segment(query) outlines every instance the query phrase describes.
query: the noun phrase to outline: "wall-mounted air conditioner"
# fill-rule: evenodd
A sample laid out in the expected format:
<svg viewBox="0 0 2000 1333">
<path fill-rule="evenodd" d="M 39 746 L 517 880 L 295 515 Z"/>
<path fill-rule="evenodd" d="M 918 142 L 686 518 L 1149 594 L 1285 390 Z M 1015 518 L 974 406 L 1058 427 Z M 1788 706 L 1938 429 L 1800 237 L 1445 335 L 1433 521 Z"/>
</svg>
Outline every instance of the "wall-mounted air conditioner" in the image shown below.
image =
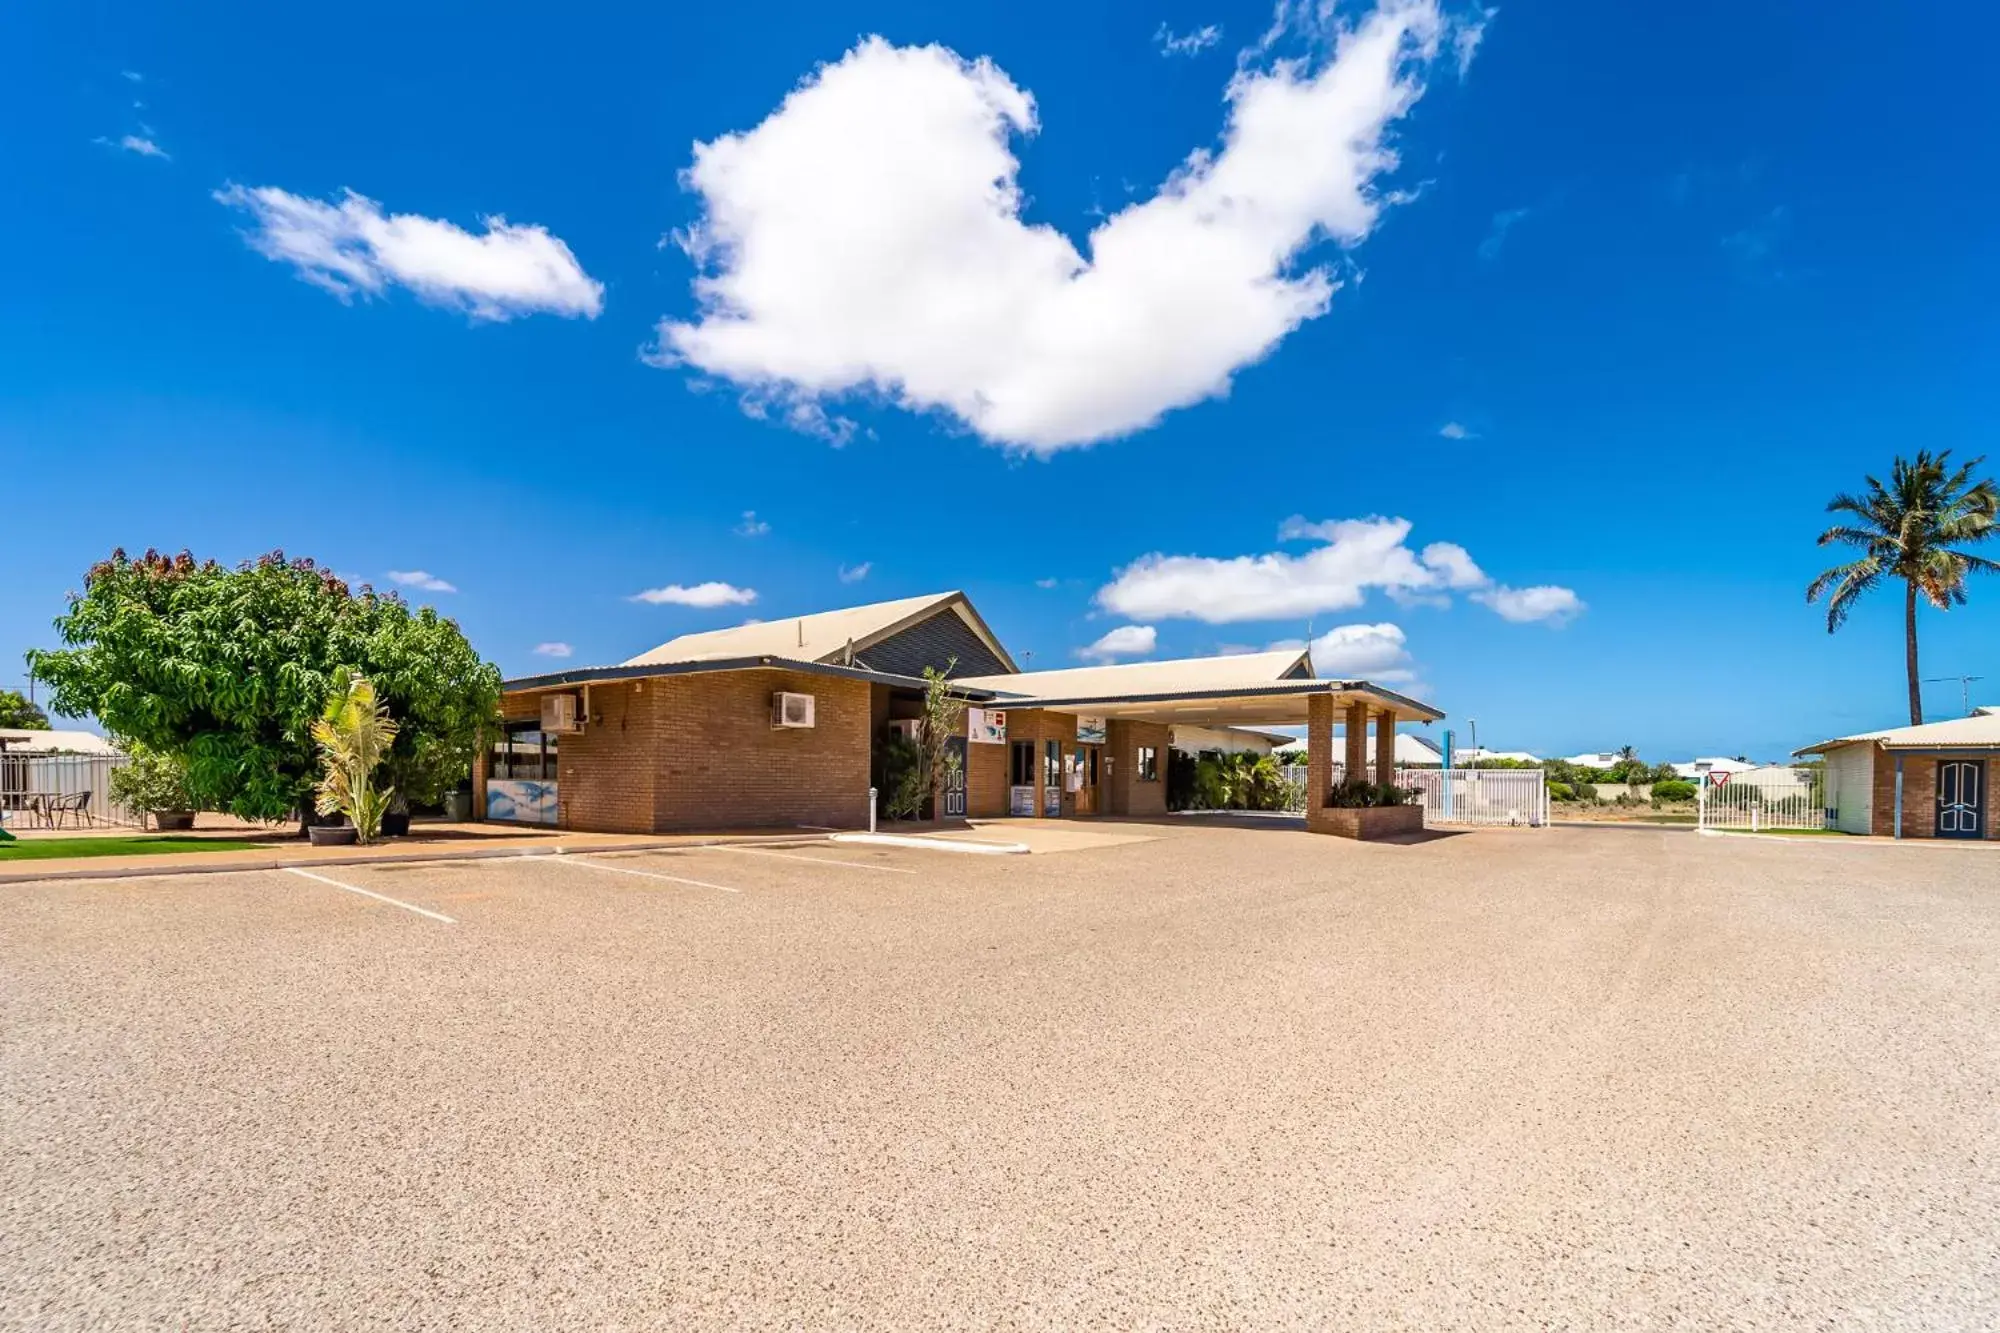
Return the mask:
<svg viewBox="0 0 2000 1333">
<path fill-rule="evenodd" d="M 814 695 L 780 691 L 772 695 L 771 725 L 775 728 L 812 728 L 815 724 Z"/>
<path fill-rule="evenodd" d="M 887 723 L 889 733 L 892 738 L 900 738 L 914 745 L 921 745 L 922 733 L 922 721 L 918 719 L 892 719 Z"/>
<path fill-rule="evenodd" d="M 561 734 L 582 732 L 583 728 L 578 696 L 572 693 L 545 695 L 541 701 L 541 715 L 540 728 L 543 732 Z"/>
</svg>

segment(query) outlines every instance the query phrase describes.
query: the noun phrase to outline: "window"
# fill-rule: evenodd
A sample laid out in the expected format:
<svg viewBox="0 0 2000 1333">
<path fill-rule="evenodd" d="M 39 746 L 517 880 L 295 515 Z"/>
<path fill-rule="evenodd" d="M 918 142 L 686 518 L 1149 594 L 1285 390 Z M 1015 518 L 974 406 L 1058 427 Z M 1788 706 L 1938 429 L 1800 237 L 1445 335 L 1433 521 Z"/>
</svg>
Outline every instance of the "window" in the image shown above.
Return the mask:
<svg viewBox="0 0 2000 1333">
<path fill-rule="evenodd" d="M 1033 741 L 1014 741 L 1011 746 L 1011 786 L 1033 786 L 1035 782 L 1035 746 Z"/>
<path fill-rule="evenodd" d="M 557 778 L 558 735 L 539 732 L 537 723 L 508 723 L 501 737 L 495 740 L 491 751 L 488 776 L 493 779 L 522 779 L 552 781 Z"/>
<path fill-rule="evenodd" d="M 1137 750 L 1137 775 L 1140 782 L 1157 782 L 1159 778 L 1157 748 L 1149 746 L 1139 746 Z"/>
<path fill-rule="evenodd" d="M 1061 741 L 1052 739 L 1045 742 L 1045 755 L 1044 786 L 1055 789 L 1062 788 L 1062 762 Z"/>
</svg>

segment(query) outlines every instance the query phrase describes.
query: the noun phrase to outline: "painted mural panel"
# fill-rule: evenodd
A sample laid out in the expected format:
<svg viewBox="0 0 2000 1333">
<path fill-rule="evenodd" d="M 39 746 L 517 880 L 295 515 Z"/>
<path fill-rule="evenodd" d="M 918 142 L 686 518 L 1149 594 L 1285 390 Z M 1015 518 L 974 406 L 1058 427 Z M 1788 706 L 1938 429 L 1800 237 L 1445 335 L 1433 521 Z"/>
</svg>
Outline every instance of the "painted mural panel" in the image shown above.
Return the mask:
<svg viewBox="0 0 2000 1333">
<path fill-rule="evenodd" d="M 539 781 L 523 779 L 490 779 L 487 785 L 486 818 L 496 821 L 555 825 L 558 815 L 558 784 L 553 781 Z"/>
</svg>

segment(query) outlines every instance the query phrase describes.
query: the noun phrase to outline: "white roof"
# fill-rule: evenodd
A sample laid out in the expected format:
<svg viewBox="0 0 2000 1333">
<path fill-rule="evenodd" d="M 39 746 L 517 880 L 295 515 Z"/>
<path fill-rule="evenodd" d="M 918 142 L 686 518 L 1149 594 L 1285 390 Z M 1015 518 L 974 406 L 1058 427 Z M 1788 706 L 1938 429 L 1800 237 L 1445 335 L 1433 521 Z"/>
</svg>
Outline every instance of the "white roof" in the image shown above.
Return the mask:
<svg viewBox="0 0 2000 1333">
<path fill-rule="evenodd" d="M 1798 754 L 1822 752 L 1847 745 L 1874 742 L 1891 749 L 1970 748 L 2000 748 L 2000 714 L 1982 711 L 1968 717 L 1904 727 L 1884 729 L 1831 739 L 1794 751 Z"/>
<path fill-rule="evenodd" d="M 1442 761 L 1441 751 L 1426 739 L 1411 733 L 1397 731 L 1395 741 L 1395 762 L 1400 766 L 1412 766 L 1439 765 Z M 1303 753 L 1307 747 L 1304 739 L 1295 739 L 1289 743 L 1278 748 L 1285 754 Z M 1373 762 L 1372 741 L 1368 758 Z"/>
<path fill-rule="evenodd" d="M 1482 748 L 1466 747 L 1454 750 L 1454 761 L 1479 762 L 1499 760 L 1527 763 L 1541 763 L 1540 758 L 1532 753 L 1520 751 L 1500 751 Z"/>
<path fill-rule="evenodd" d="M 115 755 L 120 752 L 109 740 L 97 734 L 78 730 L 21 729 L 0 728 L 0 751 L 10 755 L 69 753 L 92 755 Z"/>
<path fill-rule="evenodd" d="M 1287 678 L 1306 656 L 1299 650 L 1058 669 L 1021 673 L 958 678 L 958 684 L 1026 699 L 1109 699 L 1135 695 L 1167 695 L 1197 692 L 1216 692 L 1269 685 Z"/>
<path fill-rule="evenodd" d="M 772 656 L 799 661 L 844 664 L 850 644 L 857 653 L 942 609 L 953 608 L 1000 659 L 1011 664 L 1012 659 L 970 605 L 962 592 L 950 591 L 683 635 L 620 664 L 629 667 Z"/>
</svg>

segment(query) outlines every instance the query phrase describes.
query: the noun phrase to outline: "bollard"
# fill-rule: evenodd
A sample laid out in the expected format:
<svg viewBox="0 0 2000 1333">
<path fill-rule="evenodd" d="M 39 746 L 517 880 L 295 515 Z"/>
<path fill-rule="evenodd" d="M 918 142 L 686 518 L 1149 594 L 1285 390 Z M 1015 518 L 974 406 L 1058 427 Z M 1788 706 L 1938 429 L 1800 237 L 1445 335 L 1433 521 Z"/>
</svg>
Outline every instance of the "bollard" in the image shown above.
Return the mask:
<svg viewBox="0 0 2000 1333">
<path fill-rule="evenodd" d="M 878 792 L 877 788 L 871 786 L 868 795 L 869 804 L 868 815 L 868 831 L 872 834 L 876 832 L 876 821 L 877 817 L 876 810 Z"/>
</svg>

